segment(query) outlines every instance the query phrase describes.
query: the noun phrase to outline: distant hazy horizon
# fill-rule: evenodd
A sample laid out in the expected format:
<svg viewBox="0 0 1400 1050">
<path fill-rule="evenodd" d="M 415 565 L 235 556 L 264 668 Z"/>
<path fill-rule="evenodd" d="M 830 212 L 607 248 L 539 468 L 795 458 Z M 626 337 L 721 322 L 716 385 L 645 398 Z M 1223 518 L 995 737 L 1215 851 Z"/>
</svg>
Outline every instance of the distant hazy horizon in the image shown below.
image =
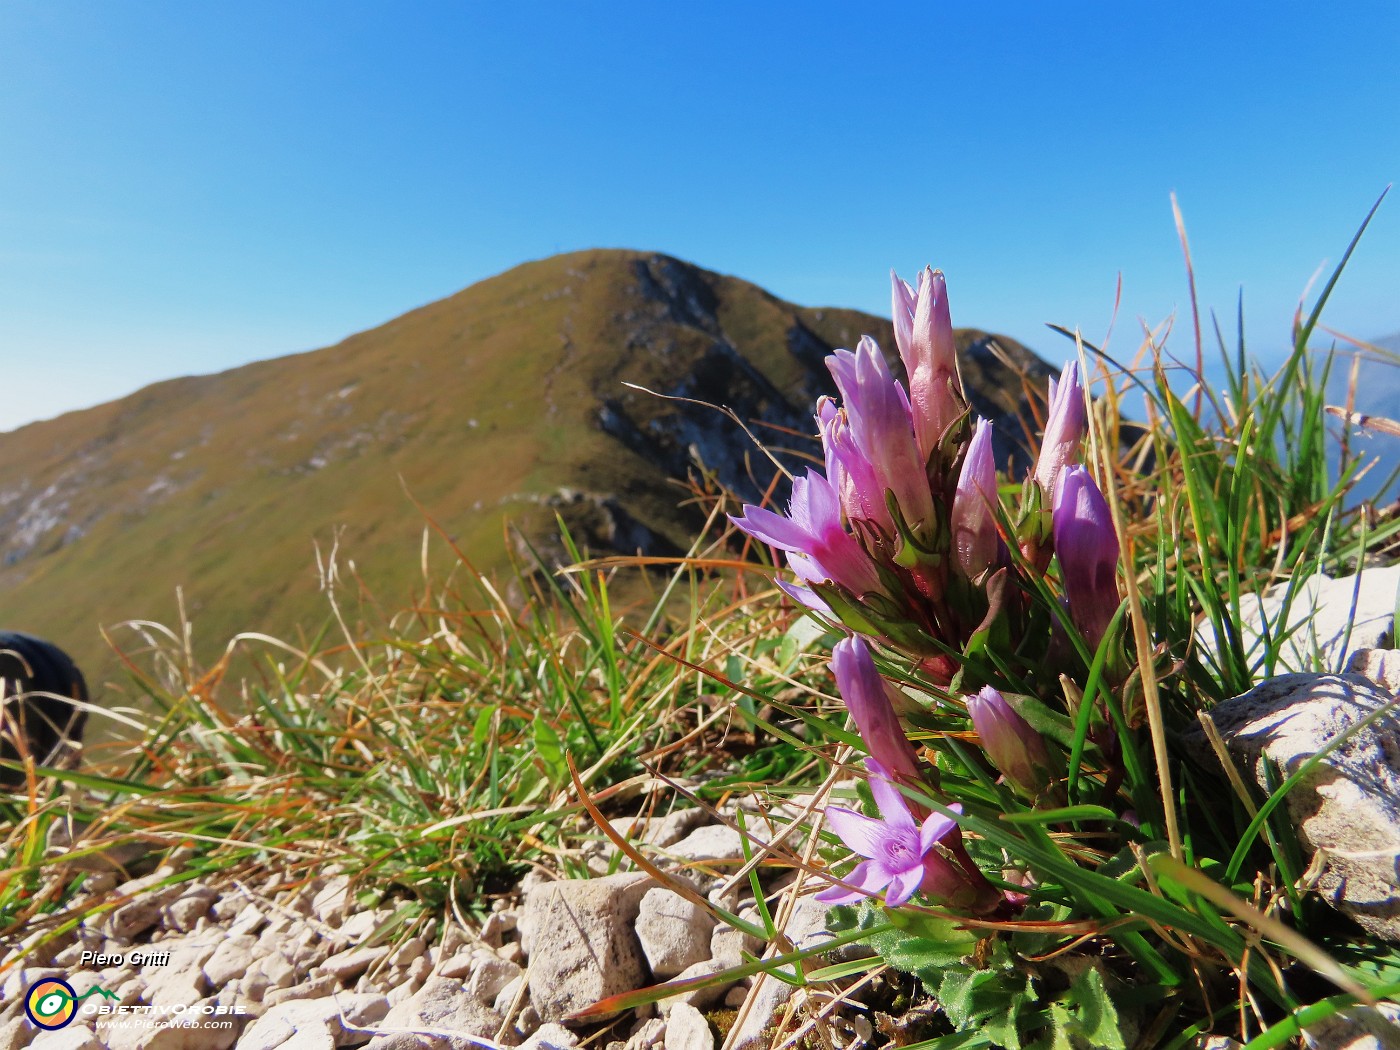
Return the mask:
<svg viewBox="0 0 1400 1050">
<path fill-rule="evenodd" d="M 888 269 L 910 276 L 927 263 L 947 272 L 955 323 L 1003 332 L 1057 362 L 1069 347 L 1044 324 L 1071 326 L 1100 343 L 1115 314 L 1113 347 L 1129 356 L 1142 330 L 1175 315 L 1178 354 L 1191 342 L 1186 276 L 1170 202 L 1176 192 L 1191 242 L 1201 303 L 1231 329 L 1241 288 L 1250 343 L 1265 357 L 1286 345 L 1293 308 L 1315 274 L 1330 272 L 1374 201 L 1400 173 L 1399 4 L 1370 0 L 1333 12 L 1258 4 L 1095 9 L 1015 3 L 988 10 L 940 4 L 868 18 L 832 1 L 791 10 L 720 2 L 697 12 L 642 4 L 508 6 L 252 1 L 232 7 L 22 0 L 0 7 L 0 146 L 0 359 L 5 370 L 0 429 L 122 396 L 151 382 L 321 347 L 531 259 L 594 246 L 655 250 L 751 281 L 790 301 L 888 313 Z M 1325 321 L 1362 338 L 1400 331 L 1400 199 L 1384 203 L 1337 291 Z"/>
<path fill-rule="evenodd" d="M 397 314 L 316 346 L 302 346 L 204 369 L 196 369 L 152 377 L 126 389 L 119 389 L 88 402 L 70 404 L 48 414 L 10 420 L 17 406 L 0 404 L 0 433 L 10 432 L 24 426 L 121 399 L 152 385 L 170 380 L 225 372 L 260 361 L 331 347 L 360 331 L 371 329 L 429 303 L 413 303 Z M 1013 336 L 1044 359 L 1058 367 L 1072 357 L 1075 348 L 1065 336 L 1046 327 L 1038 342 Z M 1190 328 L 1189 311 L 1180 311 L 1176 318 L 1170 343 L 1174 357 L 1185 365 L 1194 361 L 1194 335 Z M 1381 393 L 1362 391 L 1361 396 L 1367 401 L 1357 409 L 1375 413 L 1400 411 L 1400 406 L 1392 407 L 1394 388 L 1400 389 L 1400 366 L 1395 369 L 1396 384 L 1387 383 Z M 1223 383 L 1223 368 L 1214 331 L 1202 331 L 1205 339 L 1205 375 L 1208 383 Z M 1266 369 L 1281 364 L 1288 350 L 1287 345 L 1280 343 L 1264 349 L 1251 345 L 1249 355 Z M 1341 354 L 1349 354 L 1355 347 L 1324 332 L 1314 336 L 1313 346 L 1322 351 L 1334 345 Z M 1400 331 L 1377 337 L 1356 337 L 1400 354 Z M 1129 349 L 1119 345 L 1113 356 L 1124 364 L 1136 350 L 1136 344 Z M 803 306 L 840 308 L 852 306 L 848 302 L 799 303 Z M 959 327 L 978 327 L 1004 335 L 1012 334 L 994 326 L 965 324 L 955 319 Z M 1222 329 L 1233 354 L 1233 330 Z M 889 310 L 874 309 L 869 311 L 888 318 Z M 1232 318 L 1221 318 L 1222 324 L 1233 323 Z M 719 272 L 726 272 L 716 267 L 704 267 Z"/>
</svg>

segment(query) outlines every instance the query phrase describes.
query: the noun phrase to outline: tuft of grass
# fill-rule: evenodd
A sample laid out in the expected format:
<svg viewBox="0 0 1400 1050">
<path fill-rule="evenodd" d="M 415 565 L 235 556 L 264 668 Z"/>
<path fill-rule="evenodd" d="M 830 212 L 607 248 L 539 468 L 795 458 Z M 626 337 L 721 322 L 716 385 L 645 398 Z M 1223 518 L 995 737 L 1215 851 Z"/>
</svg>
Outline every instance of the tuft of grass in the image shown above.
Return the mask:
<svg viewBox="0 0 1400 1050">
<path fill-rule="evenodd" d="M 767 732 L 747 693 L 780 692 L 801 668 L 800 636 L 786 633 L 790 616 L 717 569 L 725 559 L 698 546 L 661 576 L 647 574 L 622 591 L 644 597 L 620 608 L 614 568 L 592 567 L 557 576 L 537 565 L 519 567 L 510 597 L 463 559 L 458 572 L 368 635 L 358 637 L 341 611 L 339 559 L 330 555 L 320 566 L 340 638 L 324 635 L 303 649 L 262 634 L 240 634 L 212 667 L 196 662 L 189 624 L 177 630 L 133 623 L 142 651 L 124 658 L 152 713 L 138 742 L 98 747 L 82 771 L 39 770 L 27 793 L 0 798 L 0 943 L 34 949 L 111 905 L 83 891 L 97 869 L 132 860 L 140 871 L 175 849 L 183 856 L 180 876 L 226 884 L 267 868 L 285 872 L 293 883 L 332 871 L 348 874 L 370 899 L 399 899 L 411 919 L 455 913 L 465 922 L 484 916 L 494 895 L 509 893 L 531 866 L 582 878 L 602 870 L 596 829 L 579 802 L 579 791 L 611 817 L 664 814 L 678 799 L 668 785 L 707 805 L 781 783 L 795 789 L 816 775 L 788 730 Z M 736 682 L 722 687 L 696 667 L 727 666 Z M 76 843 L 67 852 L 47 848 L 60 829 Z M 236 655 L 256 673 L 237 680 L 229 672 Z M 576 563 L 583 557 L 566 530 L 561 534 Z"/>
</svg>

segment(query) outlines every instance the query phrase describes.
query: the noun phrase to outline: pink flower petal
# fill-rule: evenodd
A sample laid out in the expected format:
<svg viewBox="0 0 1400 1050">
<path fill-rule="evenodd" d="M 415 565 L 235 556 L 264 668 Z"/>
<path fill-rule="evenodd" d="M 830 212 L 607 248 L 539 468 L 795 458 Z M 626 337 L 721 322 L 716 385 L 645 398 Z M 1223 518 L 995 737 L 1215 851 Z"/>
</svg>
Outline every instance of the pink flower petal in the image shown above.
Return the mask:
<svg viewBox="0 0 1400 1050">
<path fill-rule="evenodd" d="M 897 346 L 903 359 L 907 361 L 911 354 L 913 339 L 913 325 L 917 299 L 915 289 L 891 270 L 892 294 L 892 315 Z"/>
<path fill-rule="evenodd" d="M 729 516 L 730 521 L 746 533 L 760 541 L 787 551 L 798 551 L 806 549 L 810 544 L 810 537 L 795 523 L 787 517 L 766 509 L 754 506 L 746 506 L 741 516 Z"/>
<path fill-rule="evenodd" d="M 938 813 L 933 813 L 925 820 L 920 831 L 920 844 L 921 854 L 926 854 L 956 827 L 956 822 Z M 949 808 L 956 812 L 961 813 L 962 806 L 954 805 Z"/>
<path fill-rule="evenodd" d="M 868 781 L 874 798 L 885 823 L 895 828 L 915 828 L 916 823 L 904 797 L 890 779 L 881 775 L 873 775 Z"/>
<path fill-rule="evenodd" d="M 789 569 L 804 583 L 821 583 L 829 581 L 831 577 L 815 559 L 808 555 L 794 552 L 790 552 L 787 559 Z"/>
<path fill-rule="evenodd" d="M 872 858 L 880 855 L 880 847 L 888 832 L 882 822 L 842 807 L 831 806 L 825 810 L 826 824 L 834 830 L 848 848 L 866 858 Z"/>
<path fill-rule="evenodd" d="M 782 591 L 795 601 L 809 609 L 830 616 L 835 615 L 829 606 L 811 588 L 787 583 L 779 579 L 776 584 Z"/>
<path fill-rule="evenodd" d="M 896 874 L 890 883 L 886 895 L 886 904 L 891 907 L 899 907 L 908 901 L 918 889 L 923 879 L 923 867 L 919 865 Z"/>
<path fill-rule="evenodd" d="M 817 899 L 825 903 L 834 904 L 850 903 L 874 895 L 886 885 L 887 880 L 872 879 L 870 862 L 866 861 L 858 865 L 842 880 L 858 888 L 851 890 L 835 885 L 815 895 Z"/>
</svg>

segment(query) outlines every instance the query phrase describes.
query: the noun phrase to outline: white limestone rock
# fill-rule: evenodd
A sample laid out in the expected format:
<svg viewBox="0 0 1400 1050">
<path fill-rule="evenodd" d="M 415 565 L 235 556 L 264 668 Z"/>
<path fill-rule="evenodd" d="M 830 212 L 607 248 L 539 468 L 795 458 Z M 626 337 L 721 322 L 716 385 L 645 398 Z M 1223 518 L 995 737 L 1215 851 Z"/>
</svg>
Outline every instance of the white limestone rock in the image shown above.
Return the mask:
<svg viewBox="0 0 1400 1050">
<path fill-rule="evenodd" d="M 434 977 L 411 997 L 393 1006 L 378 1026 L 391 1033 L 377 1035 L 366 1044 L 366 1050 L 445 1050 L 480 1046 L 467 1038 L 455 1039 L 433 1033 L 450 1032 L 492 1040 L 502 1023 L 501 1016 L 468 993 L 460 981 Z M 421 1030 L 425 1035 L 412 1034 Z"/>
<path fill-rule="evenodd" d="M 631 842 L 649 845 L 662 849 L 670 847 L 708 820 L 709 816 L 704 810 L 693 808 L 673 812 L 661 817 L 633 817 L 615 818 L 609 822 L 614 828 Z"/>
<path fill-rule="evenodd" d="M 388 964 L 393 967 L 409 967 L 417 960 L 425 955 L 427 948 L 425 940 L 417 935 L 406 939 L 394 948 L 388 959 Z"/>
<path fill-rule="evenodd" d="M 228 929 L 228 933 L 233 935 L 255 933 L 267 923 L 267 917 L 264 911 L 257 905 L 253 903 L 248 903 L 237 913 L 232 924 Z"/>
<path fill-rule="evenodd" d="M 745 961 L 744 954 L 756 956 L 763 950 L 764 942 L 741 929 L 736 928 L 720 922 L 714 928 L 711 936 L 710 957 L 728 968 L 742 965 Z M 756 925 L 761 925 L 761 918 L 754 908 L 739 910 L 739 917 Z"/>
<path fill-rule="evenodd" d="M 192 931 L 200 919 L 208 915 L 211 907 L 219 893 L 211 887 L 201 884 L 195 884 L 185 888 L 181 895 L 166 906 L 162 913 L 162 919 L 167 929 L 183 932 Z"/>
<path fill-rule="evenodd" d="M 635 926 L 635 932 L 654 977 L 659 980 L 669 979 L 689 967 L 710 958 L 711 934 L 716 922 L 710 912 L 671 890 L 663 887 L 657 887 L 648 891 L 641 900 Z"/>
<path fill-rule="evenodd" d="M 337 979 L 329 974 L 319 974 L 298 984 L 285 988 L 268 991 L 264 996 L 263 1002 L 269 1008 L 285 1003 L 307 1000 L 318 1000 L 333 996 L 343 992 Z"/>
<path fill-rule="evenodd" d="M 71 1025 L 62 1029 L 39 1032 L 37 1036 L 30 1044 L 31 1050 L 106 1050 L 93 1030 L 84 1026 Z"/>
<path fill-rule="evenodd" d="M 482 928 L 479 938 L 490 947 L 497 948 L 502 947 L 506 935 L 515 931 L 518 926 L 518 914 L 513 911 L 498 911 L 491 914 Z M 463 939 L 450 948 L 446 935 L 444 939 L 443 951 L 452 951 L 466 943 L 464 934 L 459 930 L 453 929 L 448 932 Z"/>
<path fill-rule="evenodd" d="M 298 1030 L 294 1035 L 281 1045 L 280 1050 L 332 1050 L 337 1044 L 328 1029 L 307 1027 Z"/>
<path fill-rule="evenodd" d="M 198 962 L 188 967 L 174 965 L 158 969 L 153 968 L 145 974 L 146 986 L 144 996 L 149 1003 L 157 1008 L 187 1007 L 204 997 L 209 992 L 210 984 Z"/>
<path fill-rule="evenodd" d="M 500 957 L 487 949 L 477 949 L 472 954 L 472 964 L 466 983 L 467 990 L 476 998 L 483 1002 L 493 1002 L 505 987 L 524 973 L 521 967 Z"/>
<path fill-rule="evenodd" d="M 99 1034 L 107 1050 L 228 1050 L 235 1045 L 241 1028 L 248 1018 L 228 1015 L 204 1014 L 201 1008 L 216 1006 L 216 1000 L 211 998 L 197 1003 L 191 1011 L 169 1021 L 149 1027 L 130 1025 L 125 1018 L 110 1026 L 99 1025 Z"/>
<path fill-rule="evenodd" d="M 281 952 L 273 952 L 255 960 L 245 973 L 245 980 L 252 982 L 260 979 L 266 982 L 265 987 L 266 992 L 288 989 L 298 982 L 299 974 L 298 967 Z"/>
<path fill-rule="evenodd" d="M 20 1015 L 0 1023 L 0 1050 L 21 1050 L 28 1046 L 34 1033 L 33 1027 L 24 1016 Z"/>
<path fill-rule="evenodd" d="M 1381 1003 L 1375 1007 L 1359 1004 L 1340 1011 L 1318 1024 L 1308 1027 L 1305 1044 L 1312 1050 L 1400 1050 L 1400 1008 L 1392 1003 Z"/>
<path fill-rule="evenodd" d="M 639 1022 L 630 1034 L 625 1046 L 625 1050 L 649 1050 L 662 1046 L 666 1030 L 666 1022 L 659 1018 L 649 1018 Z"/>
<path fill-rule="evenodd" d="M 1286 632 L 1275 673 L 1333 671 L 1345 667 L 1350 656 L 1358 651 L 1387 645 L 1394 639 L 1394 616 L 1400 581 L 1400 565 L 1366 568 L 1357 576 L 1333 579 L 1321 574 L 1296 583 L 1288 599 L 1290 584 L 1280 584 L 1261 596 L 1247 595 L 1241 599 L 1241 620 L 1238 627 L 1247 657 L 1256 671 L 1255 682 L 1267 677 L 1261 666 L 1266 643 L 1262 626 L 1266 621 L 1275 640 Z M 1211 654 L 1220 652 L 1213 626 L 1207 621 L 1196 629 L 1196 643 Z M 1286 622 L 1282 611 L 1286 599 L 1290 602 Z"/>
<path fill-rule="evenodd" d="M 791 986 L 771 978 L 755 975 L 756 990 L 751 993 L 751 1003 L 736 1032 L 731 1033 L 728 1044 L 736 1050 L 767 1050 L 767 1044 L 763 1033 L 774 1023 L 777 1012 L 790 999 L 793 990 Z M 825 925 L 828 906 L 809 895 L 798 898 L 784 927 L 785 933 L 796 949 L 810 949 L 833 937 Z"/>
<path fill-rule="evenodd" d="M 211 987 L 216 989 L 221 988 L 231 981 L 243 977 L 255 959 L 254 950 L 258 940 L 250 935 L 244 934 L 224 938 L 203 966 L 205 975 Z"/>
<path fill-rule="evenodd" d="M 725 825 L 707 825 L 697 829 L 669 847 L 665 852 L 670 856 L 688 862 L 709 862 L 724 861 L 736 864 L 742 863 L 744 857 L 740 832 Z"/>
<path fill-rule="evenodd" d="M 643 873 L 625 873 L 596 879 L 559 881 L 534 885 L 526 896 L 521 924 L 524 946 L 529 959 L 528 980 L 533 1004 L 544 1021 L 564 1021 L 567 1016 L 606 997 L 643 986 L 649 976 L 645 958 L 633 928 L 643 895 L 656 884 Z"/>
<path fill-rule="evenodd" d="M 370 935 L 392 916 L 390 908 L 360 912 L 349 916 L 337 930 L 336 934 L 337 940 L 357 943 Z"/>
<path fill-rule="evenodd" d="M 450 978 L 465 978 L 470 974 L 474 964 L 475 952 L 471 951 L 463 951 L 444 960 L 438 968 L 439 976 Z"/>
<path fill-rule="evenodd" d="M 1353 653 L 1345 669 L 1347 673 L 1361 674 L 1393 693 L 1400 692 L 1400 649 L 1365 649 Z"/>
<path fill-rule="evenodd" d="M 543 1025 L 521 1044 L 521 1050 L 576 1050 L 580 1045 L 578 1036 L 570 1030 L 558 1024 L 548 1023 Z"/>
<path fill-rule="evenodd" d="M 1278 764 L 1281 782 L 1330 743 L 1382 708 L 1386 710 L 1322 759 L 1289 794 L 1284 804 L 1303 845 L 1316 855 L 1314 868 L 1321 868 L 1316 888 L 1325 898 L 1375 936 L 1400 942 L 1400 713 L 1391 708 L 1393 693 L 1361 674 L 1294 674 L 1277 677 L 1217 706 L 1209 714 L 1230 752 L 1264 787 L 1268 761 Z M 1217 764 L 1202 731 L 1194 730 L 1181 738 L 1203 763 Z"/>
<path fill-rule="evenodd" d="M 66 978 L 66 971 L 52 967 L 42 966 L 20 966 L 10 971 L 0 987 L 0 1000 L 9 1003 L 19 1001 L 26 989 L 42 980 L 53 978 Z"/>
<path fill-rule="evenodd" d="M 708 1021 L 694 1006 L 680 1002 L 674 1006 L 668 1014 L 664 1039 L 664 1050 L 715 1050 L 714 1036 Z"/>
<path fill-rule="evenodd" d="M 685 1004 L 699 1008 L 706 1008 L 717 1004 L 723 1000 L 734 984 L 728 983 L 716 983 L 676 994 L 660 1001 L 656 1004 L 659 1011 L 664 1015 L 679 1004 Z M 676 982 L 697 978 L 709 977 L 728 968 L 717 960 L 712 959 L 694 963 L 674 977 Z"/>
<path fill-rule="evenodd" d="M 330 957 L 320 964 L 321 970 L 333 976 L 343 983 L 352 981 L 372 967 L 388 958 L 391 952 L 390 945 L 382 945 L 370 948 L 354 948 Z"/>
<path fill-rule="evenodd" d="M 347 876 L 339 875 L 328 880 L 314 896 L 310 905 L 312 914 L 321 922 L 334 926 L 340 924 L 344 919 L 350 907 L 350 880 Z"/>
<path fill-rule="evenodd" d="M 388 1012 L 387 999 L 381 994 L 341 993 L 335 996 L 290 1000 L 272 1007 L 250 1027 L 238 1043 L 239 1050 L 278 1050 L 300 1033 L 307 1032 L 307 1045 L 316 1045 L 322 1032 L 337 1046 L 363 1040 L 352 1029 L 380 1022 Z"/>
</svg>

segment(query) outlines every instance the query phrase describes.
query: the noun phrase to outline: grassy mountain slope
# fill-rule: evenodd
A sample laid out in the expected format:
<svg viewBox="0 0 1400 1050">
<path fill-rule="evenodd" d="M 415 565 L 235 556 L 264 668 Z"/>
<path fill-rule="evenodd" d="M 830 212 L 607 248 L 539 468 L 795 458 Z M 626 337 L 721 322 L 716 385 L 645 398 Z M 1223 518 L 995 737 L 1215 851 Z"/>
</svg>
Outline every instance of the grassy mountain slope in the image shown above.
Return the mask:
<svg viewBox="0 0 1400 1050">
<path fill-rule="evenodd" d="M 516 520 L 543 536 L 558 507 L 577 520 L 594 546 L 663 551 L 682 547 L 695 523 L 676 483 L 697 458 L 751 496 L 772 474 L 744 437 L 712 411 L 631 391 L 624 383 L 734 407 L 741 416 L 808 432 L 813 399 L 830 387 L 821 358 L 868 332 L 892 350 L 890 322 L 852 310 L 796 308 L 747 283 L 661 256 L 627 251 L 590 251 L 531 262 L 329 348 L 151 386 L 127 398 L 0 435 L 0 591 L 6 626 L 46 635 L 68 648 L 101 679 L 116 669 L 98 627 L 134 618 L 174 623 L 177 585 L 183 588 L 199 651 L 208 656 L 237 631 L 256 630 L 289 637 L 327 622 L 312 547 L 334 544 L 386 607 L 409 605 L 418 579 L 422 518 L 404 493 L 405 486 L 480 567 L 499 566 L 504 560 L 503 520 Z M 960 332 L 965 374 L 979 411 L 1002 415 L 1024 408 L 1019 379 L 992 354 L 984 332 Z M 1045 365 L 1010 340 L 997 341 L 1038 383 Z"/>
</svg>

